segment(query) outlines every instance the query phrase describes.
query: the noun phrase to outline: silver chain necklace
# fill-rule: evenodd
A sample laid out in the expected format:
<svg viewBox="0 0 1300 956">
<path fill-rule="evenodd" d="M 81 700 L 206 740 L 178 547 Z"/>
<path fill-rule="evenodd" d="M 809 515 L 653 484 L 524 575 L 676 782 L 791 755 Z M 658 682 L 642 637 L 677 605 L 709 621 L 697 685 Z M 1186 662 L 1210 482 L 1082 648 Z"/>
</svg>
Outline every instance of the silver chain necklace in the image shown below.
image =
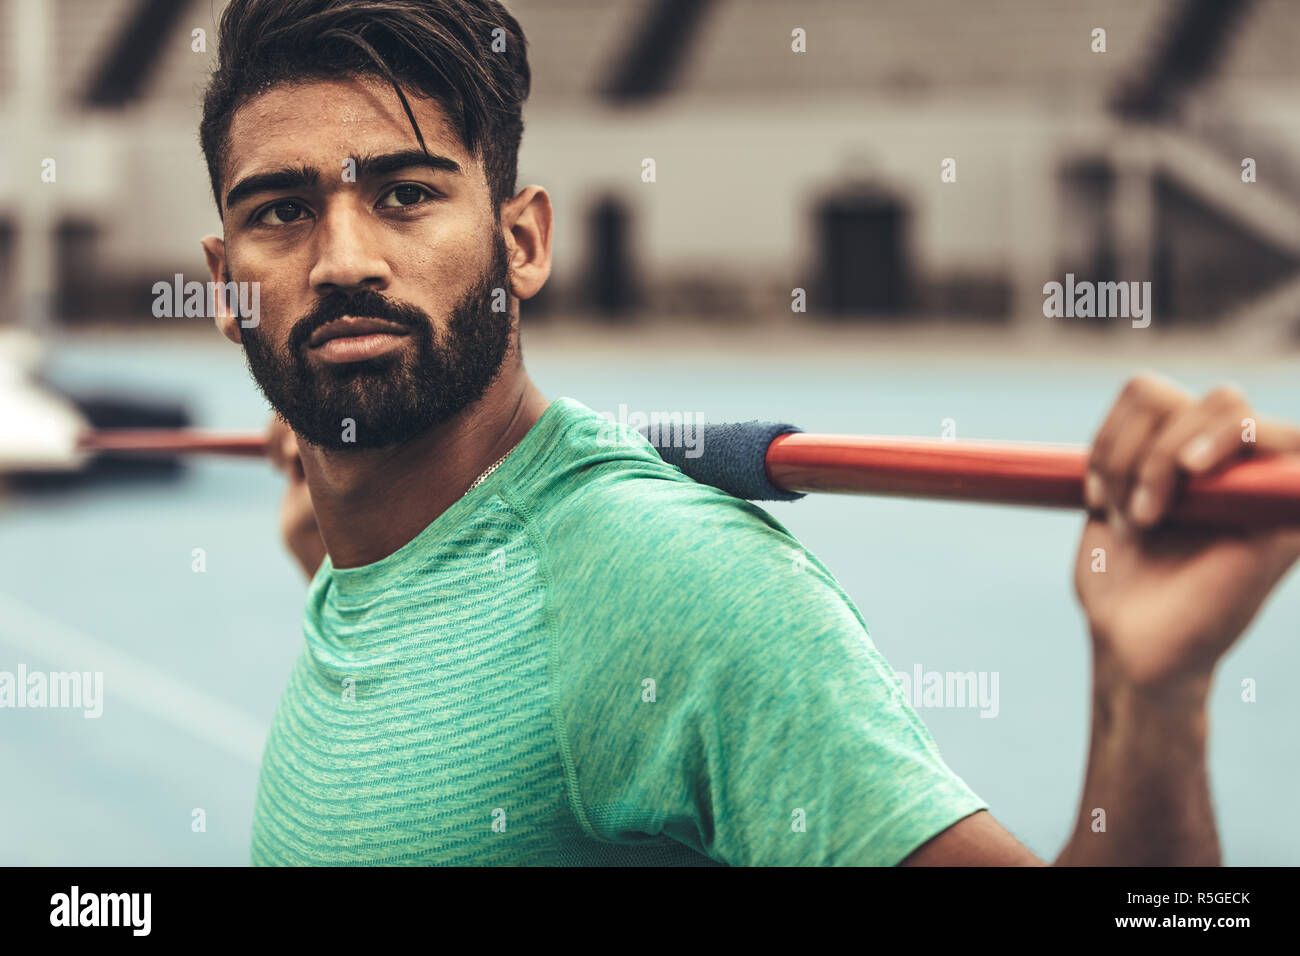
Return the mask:
<svg viewBox="0 0 1300 956">
<path fill-rule="evenodd" d="M 478 486 L 488 477 L 504 463 L 510 453 L 509 451 L 490 466 L 477 478 L 474 481 L 464 493 L 467 494 Z"/>
</svg>

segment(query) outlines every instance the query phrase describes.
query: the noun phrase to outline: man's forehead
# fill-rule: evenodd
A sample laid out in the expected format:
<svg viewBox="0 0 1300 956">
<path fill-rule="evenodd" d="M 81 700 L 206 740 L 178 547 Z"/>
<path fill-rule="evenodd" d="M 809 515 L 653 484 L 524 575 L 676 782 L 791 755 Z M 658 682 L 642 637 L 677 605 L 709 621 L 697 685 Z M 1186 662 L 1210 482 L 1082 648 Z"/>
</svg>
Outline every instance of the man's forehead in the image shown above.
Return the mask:
<svg viewBox="0 0 1300 956">
<path fill-rule="evenodd" d="M 245 102 L 233 115 L 230 128 L 224 181 L 228 184 L 264 168 L 288 165 L 339 165 L 344 158 L 393 152 L 419 147 L 416 135 L 391 84 L 366 77 L 344 78 L 279 84 Z M 403 89 L 429 151 L 455 160 L 466 170 L 474 163 L 438 102 Z"/>
</svg>

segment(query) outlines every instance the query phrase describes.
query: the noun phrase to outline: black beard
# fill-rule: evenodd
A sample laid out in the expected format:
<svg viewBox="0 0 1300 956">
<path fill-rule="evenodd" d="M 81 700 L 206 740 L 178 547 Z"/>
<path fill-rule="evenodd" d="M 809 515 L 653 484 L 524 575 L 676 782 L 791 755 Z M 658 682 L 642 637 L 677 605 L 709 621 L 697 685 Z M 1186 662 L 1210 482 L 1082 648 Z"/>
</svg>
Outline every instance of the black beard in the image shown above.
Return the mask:
<svg viewBox="0 0 1300 956">
<path fill-rule="evenodd" d="M 509 311 L 493 312 L 494 289 L 508 289 L 507 250 L 500 231 L 496 232 L 492 264 L 453 309 L 442 335 L 435 336 L 433 320 L 424 311 L 410 304 L 395 302 L 370 289 L 340 290 L 323 297 L 311 311 L 293 325 L 284 348 L 276 348 L 259 336 L 260 327 L 241 329 L 249 370 L 273 409 L 299 437 L 316 446 L 336 450 L 389 447 L 418 437 L 480 399 L 499 373 L 510 342 L 512 323 Z M 315 369 L 307 360 L 307 342 L 314 330 L 343 315 L 378 318 L 408 327 L 414 348 L 372 359 Z M 345 442 L 345 418 L 356 422 Z"/>
</svg>

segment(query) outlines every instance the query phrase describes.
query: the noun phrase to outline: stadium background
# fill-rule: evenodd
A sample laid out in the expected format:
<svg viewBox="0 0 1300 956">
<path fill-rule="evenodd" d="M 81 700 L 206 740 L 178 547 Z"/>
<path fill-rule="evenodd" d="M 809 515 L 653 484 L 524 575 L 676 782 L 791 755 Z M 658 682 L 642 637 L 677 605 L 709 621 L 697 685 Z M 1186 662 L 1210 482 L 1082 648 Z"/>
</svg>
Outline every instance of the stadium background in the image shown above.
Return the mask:
<svg viewBox="0 0 1300 956">
<path fill-rule="evenodd" d="M 519 181 L 547 186 L 557 213 L 552 283 L 523 309 L 524 351 L 542 389 L 595 407 L 702 412 L 708 420 L 785 419 L 812 431 L 934 435 L 952 418 L 959 437 L 1087 442 L 1126 377 L 1153 367 L 1198 390 L 1234 380 L 1265 414 L 1300 421 L 1295 378 L 1300 307 L 1300 105 L 1295 98 L 1300 9 L 1285 0 L 1238 2 L 848 0 L 524 0 L 508 3 L 528 34 L 533 75 Z M 74 711 L 0 711 L 0 864 L 245 864 L 260 742 L 298 647 L 302 580 L 276 540 L 280 480 L 262 464 L 208 462 L 99 467 L 79 477 L 11 476 L 0 504 L 0 669 L 104 670 L 106 703 L 98 721 Z M 212 0 L 0 0 L 0 364 L 16 367 L 33 339 L 44 351 L 36 372 L 98 416 L 159 416 L 219 428 L 262 427 L 269 414 L 235 351 L 202 319 L 154 319 L 151 287 L 176 275 L 207 281 L 197 238 L 220 230 L 197 142 L 198 105 L 223 4 Z M 842 580 L 893 668 L 999 674 L 999 715 L 985 720 L 975 708 L 918 708 L 948 761 L 991 805 L 995 815 L 1042 857 L 1054 856 L 1074 822 L 1087 737 L 1088 653 L 1069 574 L 1081 521 L 1071 514 L 910 501 L 820 497 L 771 508 Z M 1289 811 L 1300 777 L 1297 617 L 1300 589 L 1293 577 L 1221 666 L 1212 706 L 1211 777 L 1227 864 L 1296 864 L 1300 835 Z M 1154 322 L 1044 318 L 1042 285 L 1070 272 L 1080 279 L 1153 282 Z M 39 181 L 43 158 L 57 158 L 57 182 Z M 793 289 L 806 289 L 808 312 L 791 311 Z M 1242 680 L 1256 681 L 1258 701 L 1241 701 Z M 806 31 L 807 52 L 791 51 L 793 29 Z M 191 830 L 193 808 L 206 810 L 206 832 Z M 641 181 L 644 158 L 656 160 L 656 182 Z M 206 573 L 190 570 L 196 547 L 207 553 Z M 946 158 L 956 160 L 956 182 L 940 181 Z M 1106 53 L 1092 52 L 1096 27 L 1106 30 Z M 1244 159 L 1254 159 L 1258 180 L 1242 182 Z M 205 30 L 206 52 L 192 50 L 194 29 Z"/>
</svg>

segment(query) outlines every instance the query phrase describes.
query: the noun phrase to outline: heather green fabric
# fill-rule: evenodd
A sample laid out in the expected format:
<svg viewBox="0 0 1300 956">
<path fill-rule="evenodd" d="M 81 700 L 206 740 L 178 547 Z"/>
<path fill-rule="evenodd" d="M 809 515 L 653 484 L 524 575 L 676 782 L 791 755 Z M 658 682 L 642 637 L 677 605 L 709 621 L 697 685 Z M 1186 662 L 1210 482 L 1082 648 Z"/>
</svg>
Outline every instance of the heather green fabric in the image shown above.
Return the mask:
<svg viewBox="0 0 1300 956">
<path fill-rule="evenodd" d="M 902 697 L 855 607 L 826 568 L 764 510 L 688 479 L 663 461 L 640 435 L 608 422 L 574 399 L 555 400 L 499 469 L 398 551 L 374 564 L 340 571 L 327 560 L 311 583 L 304 623 L 305 645 L 275 715 L 264 753 L 252 835 L 253 864 L 664 865 L 895 864 L 931 837 L 986 805 L 943 762 L 929 733 Z"/>
</svg>

